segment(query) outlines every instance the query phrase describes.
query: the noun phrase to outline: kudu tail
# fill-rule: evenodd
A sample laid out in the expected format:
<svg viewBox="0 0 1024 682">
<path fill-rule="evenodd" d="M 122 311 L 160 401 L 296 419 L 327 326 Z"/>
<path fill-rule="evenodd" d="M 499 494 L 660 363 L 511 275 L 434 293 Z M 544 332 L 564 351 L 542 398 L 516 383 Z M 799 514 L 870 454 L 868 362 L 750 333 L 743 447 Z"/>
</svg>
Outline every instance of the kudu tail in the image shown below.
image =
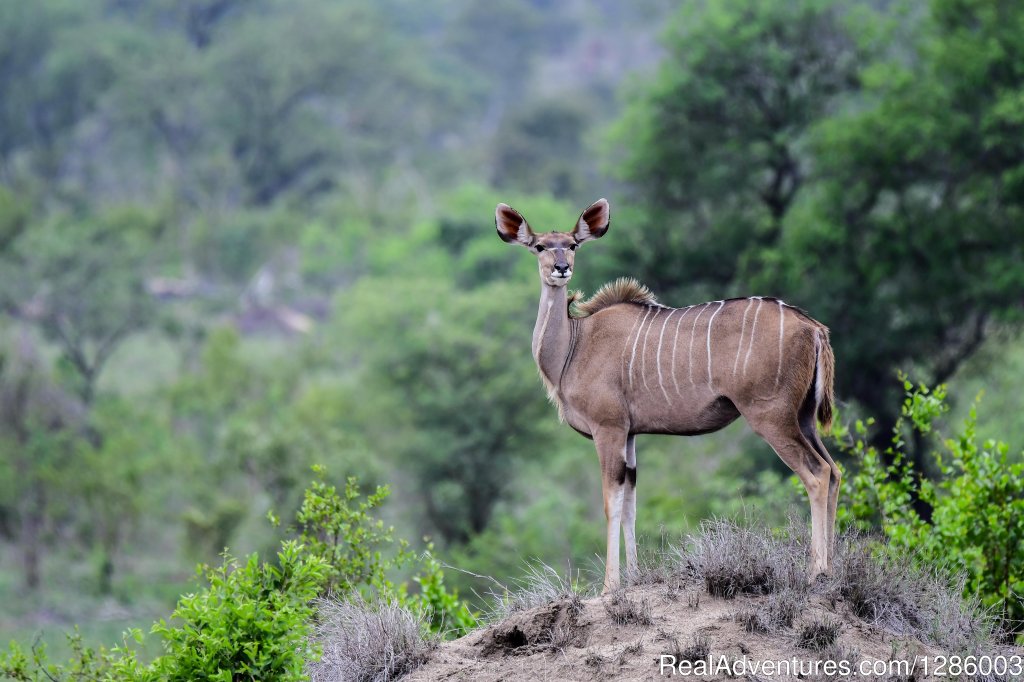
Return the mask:
<svg viewBox="0 0 1024 682">
<path fill-rule="evenodd" d="M 834 355 L 829 340 L 829 333 L 827 328 L 823 326 L 817 330 L 815 337 L 816 355 L 815 388 L 816 416 L 823 429 L 827 431 L 831 428 L 833 416 L 834 398 L 833 394 L 834 374 Z"/>
</svg>

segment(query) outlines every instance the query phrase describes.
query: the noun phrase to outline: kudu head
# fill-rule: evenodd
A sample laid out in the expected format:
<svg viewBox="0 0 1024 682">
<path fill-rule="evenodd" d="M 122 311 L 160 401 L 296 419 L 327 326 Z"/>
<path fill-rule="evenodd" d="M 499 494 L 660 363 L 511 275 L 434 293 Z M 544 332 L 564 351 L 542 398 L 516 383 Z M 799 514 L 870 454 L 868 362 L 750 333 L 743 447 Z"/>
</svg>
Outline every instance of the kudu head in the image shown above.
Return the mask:
<svg viewBox="0 0 1024 682">
<path fill-rule="evenodd" d="M 549 286 L 560 287 L 568 283 L 573 273 L 575 250 L 579 244 L 603 236 L 609 227 L 610 219 L 610 209 L 607 200 L 602 198 L 583 211 L 573 229 L 568 232 L 555 231 L 538 234 L 534 233 L 525 219 L 518 211 L 503 203 L 497 205 L 495 217 L 496 230 L 503 241 L 521 245 L 533 251 L 538 259 L 541 281 Z"/>
</svg>

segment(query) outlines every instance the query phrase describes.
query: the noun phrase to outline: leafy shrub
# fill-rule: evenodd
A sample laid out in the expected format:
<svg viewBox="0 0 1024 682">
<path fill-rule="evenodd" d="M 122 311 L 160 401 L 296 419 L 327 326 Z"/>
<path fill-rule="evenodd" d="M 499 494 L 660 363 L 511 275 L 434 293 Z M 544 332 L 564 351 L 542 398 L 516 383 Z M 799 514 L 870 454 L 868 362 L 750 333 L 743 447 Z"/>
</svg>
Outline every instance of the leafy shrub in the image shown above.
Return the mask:
<svg viewBox="0 0 1024 682">
<path fill-rule="evenodd" d="M 227 555 L 219 568 L 206 570 L 207 588 L 181 598 L 172 616 L 175 620 L 170 624 L 161 620 L 151 631 L 162 637 L 166 653 L 155 660 L 152 667 L 156 680 L 247 679 L 302 680 L 305 661 L 306 641 L 313 610 L 310 604 L 323 582 L 326 564 L 295 541 L 286 541 L 278 555 L 278 564 L 262 562 L 254 552 L 243 565 Z"/>
<path fill-rule="evenodd" d="M 860 465 L 845 487 L 846 502 L 840 505 L 839 521 L 845 525 L 883 533 L 893 551 L 903 555 L 912 555 L 921 564 L 942 565 L 966 576 L 963 587 L 965 595 L 979 595 L 984 605 L 998 611 L 1007 627 L 1018 632 L 1024 627 L 1024 492 L 1024 460 L 1011 461 L 1007 444 L 994 440 L 981 441 L 977 433 L 977 398 L 960 430 L 951 436 L 940 438 L 941 448 L 934 454 L 939 477 L 932 482 L 913 469 L 905 455 L 905 431 L 912 430 L 926 436 L 936 431 L 936 421 L 948 411 L 945 387 L 915 386 L 904 377 L 905 401 L 884 459 L 876 447 L 866 445 L 866 435 L 871 422 L 858 421 L 851 430 L 836 429 L 842 449 Z M 931 519 L 925 520 L 915 509 L 912 502 L 918 498 L 932 507 Z"/>
<path fill-rule="evenodd" d="M 378 486 L 374 492 L 362 499 L 357 480 L 349 477 L 342 492 L 326 482 L 326 470 L 321 466 L 313 466 L 315 478 L 306 490 L 297 518 L 300 539 L 309 553 L 322 559 L 327 568 L 321 594 L 347 594 L 355 590 L 362 590 L 366 596 L 383 595 L 397 599 L 400 605 L 428 617 L 431 631 L 452 636 L 460 635 L 475 626 L 476 617 L 456 592 L 446 590 L 442 566 L 431 554 L 433 546 L 430 542 L 421 560 L 420 570 L 411 580 L 420 587 L 416 593 L 410 594 L 408 582 L 396 586 L 388 577 L 389 571 L 410 564 L 415 558 L 404 539 L 394 539 L 394 529 L 372 516 L 371 512 L 380 507 L 389 493 L 387 486 Z"/>
<path fill-rule="evenodd" d="M 433 633 L 439 633 L 449 636 L 460 636 L 476 626 L 477 618 L 465 601 L 460 599 L 457 591 L 448 591 L 444 583 L 444 574 L 441 564 L 431 554 L 433 547 L 432 543 L 428 543 L 427 550 L 423 556 L 420 572 L 411 579 L 419 585 L 419 593 L 410 595 L 408 591 L 408 585 L 404 584 L 399 587 L 398 596 L 401 604 L 427 617 L 429 628 Z"/>
<path fill-rule="evenodd" d="M 371 512 L 380 507 L 389 494 L 387 486 L 379 486 L 362 501 L 357 479 L 349 477 L 342 492 L 326 481 L 326 469 L 317 464 L 313 468 L 315 478 L 306 490 L 297 517 L 299 538 L 310 554 L 319 557 L 327 567 L 321 591 L 346 593 L 361 586 L 387 591 L 393 589 L 386 576 L 390 569 L 402 566 L 412 558 L 405 540 L 394 540 L 392 527 L 385 527 L 382 521 L 372 517 Z"/>
<path fill-rule="evenodd" d="M 44 649 L 35 649 L 30 658 L 15 644 L 0 660 L 0 673 L 18 681 L 35 682 L 46 680 L 137 680 L 143 682 L 209 680 L 270 679 L 286 681 L 304 679 L 303 670 L 309 652 L 307 641 L 313 610 L 310 604 L 324 578 L 324 564 L 293 541 L 284 542 L 276 564 L 261 562 L 255 553 L 242 565 L 228 556 L 219 568 L 204 570 L 209 586 L 180 598 L 171 623 L 160 620 L 151 631 L 162 638 L 164 652 L 148 665 L 140 664 L 128 644 L 108 650 L 86 648 L 77 636 L 71 636 L 72 660 L 64 666 L 49 663 Z M 130 635 L 139 643 L 143 633 L 134 630 Z"/>
</svg>

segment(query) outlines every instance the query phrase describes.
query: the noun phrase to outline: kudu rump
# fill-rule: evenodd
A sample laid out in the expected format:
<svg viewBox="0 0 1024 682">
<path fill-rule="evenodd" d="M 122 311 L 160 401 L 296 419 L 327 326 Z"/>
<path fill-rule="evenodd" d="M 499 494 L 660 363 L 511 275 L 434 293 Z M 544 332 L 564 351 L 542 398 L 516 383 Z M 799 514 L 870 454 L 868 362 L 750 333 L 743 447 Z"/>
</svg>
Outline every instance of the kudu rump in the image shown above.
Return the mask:
<svg viewBox="0 0 1024 682">
<path fill-rule="evenodd" d="M 576 246 L 606 234 L 610 221 L 610 205 L 603 198 L 584 210 L 572 231 L 535 234 L 521 214 L 503 203 L 496 207 L 496 231 L 505 242 L 518 244 L 534 252 L 538 259 L 542 294 L 532 342 L 533 357 L 560 416 L 580 433 L 594 440 L 600 461 L 607 530 L 606 592 L 619 586 L 619 526 L 625 537 L 627 576 L 636 570 L 637 554 L 635 540 L 636 434 L 696 435 L 720 430 L 741 415 L 801 479 L 808 493 L 811 510 L 810 579 L 829 570 L 841 473 L 818 437 L 816 421 L 828 427 L 831 421 L 834 361 L 826 327 L 778 299 L 759 297 L 713 301 L 682 308 L 665 307 L 640 283 L 626 278 L 604 286 L 593 297 L 570 310 L 566 286 L 572 276 Z"/>
</svg>

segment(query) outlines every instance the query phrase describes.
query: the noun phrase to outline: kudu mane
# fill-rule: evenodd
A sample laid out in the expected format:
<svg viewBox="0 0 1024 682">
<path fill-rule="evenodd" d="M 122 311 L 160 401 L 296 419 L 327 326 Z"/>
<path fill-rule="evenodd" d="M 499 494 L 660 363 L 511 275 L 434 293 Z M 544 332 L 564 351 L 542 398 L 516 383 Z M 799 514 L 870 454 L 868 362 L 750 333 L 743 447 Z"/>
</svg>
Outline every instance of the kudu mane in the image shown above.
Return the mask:
<svg viewBox="0 0 1024 682">
<path fill-rule="evenodd" d="M 620 277 L 614 281 L 605 284 L 591 297 L 585 301 L 579 301 L 582 296 L 582 292 L 575 292 L 570 300 L 570 316 L 576 319 L 585 318 L 613 305 L 621 303 L 630 303 L 653 306 L 661 306 L 652 292 L 644 285 L 632 277 Z"/>
</svg>

